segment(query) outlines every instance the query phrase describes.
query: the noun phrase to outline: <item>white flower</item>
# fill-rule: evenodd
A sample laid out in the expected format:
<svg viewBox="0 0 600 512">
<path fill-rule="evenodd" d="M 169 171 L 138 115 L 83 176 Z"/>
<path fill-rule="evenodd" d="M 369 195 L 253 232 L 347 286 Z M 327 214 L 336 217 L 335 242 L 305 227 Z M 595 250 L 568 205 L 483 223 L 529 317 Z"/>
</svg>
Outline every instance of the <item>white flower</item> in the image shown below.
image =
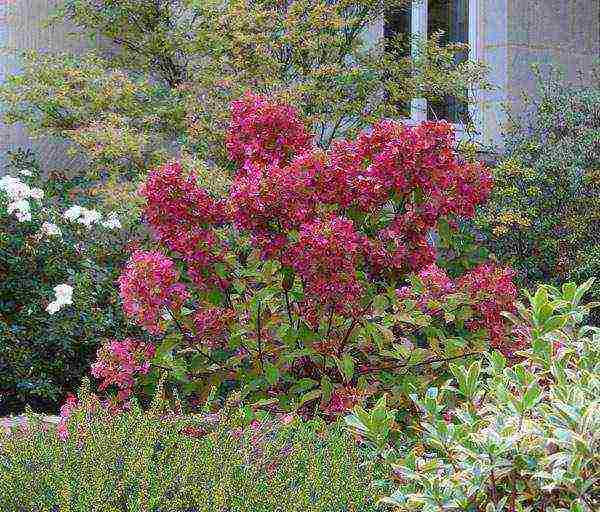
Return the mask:
<svg viewBox="0 0 600 512">
<path fill-rule="evenodd" d="M 31 188 L 29 194 L 30 197 L 36 199 L 42 199 L 44 196 L 44 192 L 42 189 L 38 188 Z"/>
<path fill-rule="evenodd" d="M 57 301 L 61 302 L 65 304 L 71 304 L 72 302 L 73 288 L 69 285 L 65 284 L 61 284 L 54 287 L 54 291 L 56 296 Z"/>
<path fill-rule="evenodd" d="M 0 179 L 0 189 L 5 191 L 9 197 L 13 201 L 18 201 L 30 197 L 31 191 L 30 187 L 26 184 L 22 182 L 17 178 L 10 176 L 5 176 Z"/>
<path fill-rule="evenodd" d="M 53 314 L 60 310 L 63 306 L 72 304 L 72 300 L 73 288 L 66 284 L 61 284 L 54 287 L 55 296 L 55 300 L 49 303 L 46 310 L 49 314 Z"/>
<path fill-rule="evenodd" d="M 108 216 L 106 221 L 102 222 L 102 226 L 103 226 L 109 229 L 120 229 L 122 226 L 116 212 L 111 212 Z"/>
<path fill-rule="evenodd" d="M 50 302 L 46 308 L 47 312 L 52 315 L 59 311 L 63 305 L 54 300 L 54 302 Z"/>
<path fill-rule="evenodd" d="M 20 222 L 31 221 L 32 217 L 30 211 L 30 206 L 29 202 L 25 199 L 21 199 L 11 203 L 7 206 L 7 210 L 9 214 L 13 213 Z"/>
<path fill-rule="evenodd" d="M 75 221 L 88 227 L 92 224 L 100 221 L 101 217 L 100 212 L 77 205 L 74 205 L 64 212 L 63 217 L 71 221 Z"/>
<path fill-rule="evenodd" d="M 26 170 L 22 170 L 18 173 L 24 176 L 30 177 L 33 176 L 33 172 L 30 170 L 24 169 Z"/>
<path fill-rule="evenodd" d="M 62 234 L 60 229 L 56 224 L 49 222 L 44 222 L 41 227 L 41 232 L 46 235 L 51 236 L 61 236 Z"/>
<path fill-rule="evenodd" d="M 82 207 L 78 205 L 74 205 L 64 212 L 63 217 L 68 220 L 73 221 L 77 220 L 81 215 L 83 211 Z"/>
<path fill-rule="evenodd" d="M 99 212 L 95 210 L 91 210 L 83 208 L 82 210 L 82 214 L 78 220 L 79 223 L 83 224 L 88 227 L 92 224 L 100 221 L 102 216 Z"/>
</svg>

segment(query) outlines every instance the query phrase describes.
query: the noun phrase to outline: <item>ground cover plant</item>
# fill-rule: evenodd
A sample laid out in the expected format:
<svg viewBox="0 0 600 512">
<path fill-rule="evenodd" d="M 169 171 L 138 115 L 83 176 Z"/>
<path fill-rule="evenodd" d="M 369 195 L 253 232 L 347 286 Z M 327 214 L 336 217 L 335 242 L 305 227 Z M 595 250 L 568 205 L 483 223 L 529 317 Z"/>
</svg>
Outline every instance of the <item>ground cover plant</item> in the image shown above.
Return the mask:
<svg viewBox="0 0 600 512">
<path fill-rule="evenodd" d="M 365 466 L 363 458 L 352 438 L 340 425 L 328 426 L 319 420 L 308 423 L 288 418 L 273 418 L 248 425 L 236 414 L 237 408 L 224 408 L 218 412 L 194 417 L 174 415 L 156 401 L 148 413 L 135 406 L 126 413 L 114 415 L 106 410 L 90 395 L 83 392 L 80 398 L 81 407 L 73 412 L 68 425 L 69 435 L 62 438 L 36 424 L 34 419 L 25 427 L 0 434 L 0 504 L 5 512 L 68 510 L 74 512 L 108 512 L 137 510 L 150 512 L 299 511 L 329 512 L 348 511 L 366 512 L 377 510 L 368 484 L 379 475 L 373 466 Z"/>
</svg>

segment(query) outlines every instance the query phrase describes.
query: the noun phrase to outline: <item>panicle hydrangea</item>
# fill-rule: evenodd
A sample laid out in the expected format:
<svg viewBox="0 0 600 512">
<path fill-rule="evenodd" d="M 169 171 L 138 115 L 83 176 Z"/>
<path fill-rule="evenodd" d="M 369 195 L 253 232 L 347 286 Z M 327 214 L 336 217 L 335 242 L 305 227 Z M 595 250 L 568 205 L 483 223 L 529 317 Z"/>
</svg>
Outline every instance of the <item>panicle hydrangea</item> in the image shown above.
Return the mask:
<svg viewBox="0 0 600 512">
<path fill-rule="evenodd" d="M 0 191 L 4 192 L 8 198 L 7 212 L 14 215 L 21 222 L 27 222 L 32 220 L 30 199 L 41 200 L 44 196 L 44 191 L 38 188 L 32 187 L 21 181 L 19 178 L 8 175 L 0 178 Z"/>
<path fill-rule="evenodd" d="M 190 277 L 196 285 L 204 288 L 216 285 L 222 288 L 227 287 L 227 282 L 220 280 L 214 271 L 214 265 L 222 261 L 223 248 L 213 228 L 225 222 L 227 217 L 223 201 L 217 201 L 198 185 L 195 176 L 185 173 L 180 163 L 173 162 L 151 171 L 147 180 L 140 189 L 140 195 L 146 199 L 145 218 L 153 229 L 160 243 L 180 255 L 189 268 Z"/>
<path fill-rule="evenodd" d="M 284 258 L 285 263 L 293 268 L 299 275 L 304 285 L 308 311 L 311 305 L 329 306 L 338 314 L 349 314 L 364 290 L 357 279 L 357 266 L 362 256 L 362 236 L 356 232 L 352 221 L 344 218 L 332 216 L 327 218 L 319 218 L 302 226 L 298 234 L 298 241 L 290 247 Z"/>
<path fill-rule="evenodd" d="M 226 145 L 231 159 L 243 165 L 243 169 L 249 169 L 254 164 L 270 164 L 277 165 L 287 163 L 292 156 L 309 147 L 313 136 L 308 132 L 296 109 L 288 105 L 274 102 L 248 91 L 242 98 L 231 103 L 231 119 L 227 136 Z"/>
<path fill-rule="evenodd" d="M 118 280 L 125 313 L 133 318 L 149 332 L 154 334 L 162 332 L 162 327 L 159 322 L 165 310 L 177 313 L 189 295 L 184 285 L 179 282 L 179 274 L 173 261 L 160 252 L 137 250 L 131 256 Z"/>
<path fill-rule="evenodd" d="M 91 368 L 92 375 L 101 381 L 99 388 L 102 391 L 113 385 L 118 388 L 117 400 L 123 402 L 129 399 L 133 390 L 137 376 L 147 374 L 150 368 L 150 361 L 155 354 L 155 346 L 126 337 L 123 341 L 112 340 L 99 348 L 97 355 L 97 359 Z"/>
<path fill-rule="evenodd" d="M 399 298 L 415 300 L 420 310 L 428 314 L 435 315 L 442 313 L 442 308 L 433 304 L 442 303 L 447 295 L 459 292 L 466 294 L 474 311 L 474 317 L 466 323 L 466 327 L 472 331 L 476 331 L 482 328 L 486 329 L 490 338 L 491 345 L 511 358 L 515 351 L 523 349 L 527 343 L 527 337 L 520 333 L 508 336 L 508 326 L 501 312 L 514 312 L 518 291 L 513 281 L 514 271 L 508 268 L 504 268 L 489 264 L 483 264 L 475 268 L 459 278 L 454 280 L 449 277 L 445 271 L 434 264 L 423 269 L 417 276 L 423 288 L 416 293 L 414 288 L 408 286 L 401 288 L 397 291 Z"/>
<path fill-rule="evenodd" d="M 294 109 L 248 92 L 243 98 L 233 104 L 227 145 L 231 158 L 239 164 L 227 201 L 217 201 L 198 185 L 195 177 L 184 172 L 180 164 L 172 163 L 153 170 L 140 192 L 146 200 L 146 217 L 161 243 L 181 259 L 191 280 L 203 291 L 216 287 L 224 289 L 230 284 L 216 271 L 226 268 L 226 247 L 216 229 L 231 221 L 266 258 L 273 258 L 296 271 L 304 285 L 305 301 L 301 309 L 306 320 L 313 324 L 325 307 L 344 315 L 353 315 L 363 291 L 357 276 L 361 271 L 372 277 L 400 277 L 429 267 L 437 257 L 430 238 L 441 218 L 469 217 L 489 193 L 491 178 L 486 168 L 462 160 L 456 150 L 454 128 L 447 122 L 426 122 L 413 128 L 393 121 L 382 121 L 353 141 L 337 141 L 328 152 L 311 147 L 311 136 Z M 151 306 L 150 320 L 156 316 L 157 306 Z"/>
<path fill-rule="evenodd" d="M 63 213 L 63 217 L 68 220 L 72 222 L 76 222 L 85 226 L 89 228 L 93 224 L 99 223 L 102 218 L 102 214 L 96 210 L 87 208 L 77 205 L 73 205 Z"/>
<path fill-rule="evenodd" d="M 482 264 L 466 274 L 459 279 L 457 285 L 460 290 L 468 293 L 474 303 L 473 307 L 479 315 L 468 323 L 468 327 L 473 330 L 484 327 L 489 333 L 492 347 L 497 348 L 508 356 L 512 356 L 515 351 L 521 349 L 507 344 L 506 328 L 505 321 L 501 313 L 505 311 L 514 313 L 516 309 L 515 303 L 518 296 L 518 290 L 513 281 L 515 273 L 512 269 L 499 267 L 491 264 Z"/>
</svg>

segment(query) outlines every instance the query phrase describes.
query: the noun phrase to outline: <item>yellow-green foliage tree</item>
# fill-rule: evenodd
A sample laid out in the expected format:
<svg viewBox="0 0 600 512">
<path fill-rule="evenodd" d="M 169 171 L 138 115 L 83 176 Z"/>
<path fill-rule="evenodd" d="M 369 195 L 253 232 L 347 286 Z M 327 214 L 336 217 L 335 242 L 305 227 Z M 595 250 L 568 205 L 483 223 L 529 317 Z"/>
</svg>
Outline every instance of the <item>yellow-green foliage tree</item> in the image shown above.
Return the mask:
<svg viewBox="0 0 600 512">
<path fill-rule="evenodd" d="M 254 0 L 203 1 L 193 0 L 63 0 L 53 18 L 70 20 L 98 41 L 98 49 L 82 56 L 29 53 L 23 55 L 23 74 L 10 78 L 0 90 L 0 97 L 7 105 L 6 120 L 23 123 L 33 134 L 49 134 L 70 140 L 91 159 L 90 171 L 108 170 L 113 176 L 136 175 L 170 156 L 183 153 L 226 170 L 228 165 L 223 137 L 228 120 L 228 104 L 249 89 L 296 105 L 308 120 L 321 146 L 328 147 L 333 139 L 345 134 L 352 135 L 380 117 L 397 117 L 411 97 L 439 98 L 449 95 L 464 99 L 475 86 L 483 87 L 484 67 L 454 58 L 466 48 L 461 44 L 442 45 L 438 37 L 431 37 L 427 43 L 398 38 L 384 43 L 373 36 L 387 9 L 407 8 L 412 0 Z"/>
</svg>

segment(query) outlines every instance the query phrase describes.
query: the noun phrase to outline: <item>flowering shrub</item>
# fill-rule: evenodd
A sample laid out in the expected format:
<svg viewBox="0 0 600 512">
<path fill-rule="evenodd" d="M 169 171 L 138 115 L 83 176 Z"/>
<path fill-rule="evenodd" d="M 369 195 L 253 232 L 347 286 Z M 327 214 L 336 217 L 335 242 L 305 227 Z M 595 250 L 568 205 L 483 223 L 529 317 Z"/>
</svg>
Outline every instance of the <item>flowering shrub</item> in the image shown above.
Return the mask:
<svg viewBox="0 0 600 512">
<path fill-rule="evenodd" d="M 518 331 L 529 338 L 530 346 L 519 364 L 507 368 L 505 358 L 498 352 L 487 354 L 484 366 L 479 360 L 466 369 L 455 365 L 451 369 L 454 377 L 449 386 L 431 388 L 423 395 L 413 397 L 420 412 L 419 438 L 408 453 L 394 456 L 382 436 L 389 440 L 393 426 L 385 422 L 386 414 L 385 404 L 380 404 L 378 413 L 357 409 L 356 414 L 348 419 L 350 426 L 368 440 L 393 463 L 396 491 L 383 501 L 401 511 L 421 510 L 431 512 L 485 510 L 494 512 L 595 511 L 600 507 L 598 477 L 600 469 L 599 450 L 600 409 L 599 405 L 600 331 L 592 327 L 582 327 L 583 320 L 597 304 L 582 304 L 581 300 L 593 283 L 589 281 L 580 287 L 568 283 L 561 290 L 548 286 L 541 286 L 535 295 L 529 297 L 529 307 L 519 304 L 517 315 L 509 315 L 516 324 Z"/>
<path fill-rule="evenodd" d="M 513 282 L 514 271 L 489 264 L 482 264 L 457 279 L 451 279 L 446 272 L 434 264 L 426 267 L 417 274 L 416 285 L 404 287 L 398 290 L 399 297 L 415 302 L 419 311 L 452 324 L 456 332 L 464 331 L 477 332 L 484 328 L 489 339 L 490 345 L 510 357 L 517 351 L 525 347 L 520 344 L 515 344 L 513 340 L 507 336 L 505 321 L 503 313 L 516 311 L 515 303 L 519 293 Z"/>
<path fill-rule="evenodd" d="M 77 196 L 71 193 L 74 186 L 65 180 L 55 179 L 40 189 L 37 164 L 25 153 L 14 153 L 9 174 L 0 179 L 0 340 L 0 415 L 21 412 L 25 405 L 54 412 L 67 393 L 77 388 L 82 375 L 86 374 L 100 341 L 110 335 L 120 336 L 138 331 L 127 326 L 118 303 L 118 296 L 114 281 L 121 265 L 123 248 L 127 238 L 115 213 L 104 215 L 88 206 L 72 205 Z"/>
<path fill-rule="evenodd" d="M 27 426 L 0 433 L 0 506 L 3 511 L 68 509 L 74 512 L 105 512 L 124 509 L 175 512 L 228 510 L 234 512 L 275 512 L 283 508 L 295 512 L 321 512 L 325 510 L 355 510 L 375 512 L 376 506 L 369 487 L 372 480 L 380 476 L 380 472 L 364 467 L 361 453 L 340 425 L 325 425 L 319 422 L 307 423 L 288 418 L 267 418 L 248 425 L 229 408 L 218 413 L 184 416 L 162 412 L 163 405 L 156 402 L 150 412 L 142 412 L 137 406 L 116 415 L 102 407 L 90 396 L 80 396 L 80 405 L 73 408 L 65 425 L 66 436 L 63 440 L 30 417 Z"/>
<path fill-rule="evenodd" d="M 228 198 L 216 198 L 199 186 L 194 175 L 175 162 L 153 169 L 139 191 L 146 202 L 144 215 L 159 245 L 154 250 L 136 250 L 118 281 L 125 311 L 129 317 L 156 337 L 156 352 L 143 383 L 155 382 L 166 372 L 179 395 L 204 396 L 214 384 L 224 393 L 231 386 L 239 388 L 250 403 L 287 410 L 321 411 L 336 416 L 373 393 L 395 388 L 395 401 L 406 391 L 402 379 L 408 378 L 393 367 L 411 367 L 415 362 L 427 366 L 427 357 L 465 357 L 486 347 L 490 335 L 495 345 L 502 346 L 501 309 L 512 310 L 510 272 L 483 266 L 456 282 L 463 294 L 455 299 L 455 306 L 473 307 L 460 342 L 446 343 L 441 329 L 429 332 L 430 344 L 414 352 L 397 345 L 404 332 L 416 344 L 420 335 L 411 328 L 439 322 L 434 315 L 429 316 L 396 291 L 409 274 L 427 269 L 437 259 L 429 235 L 443 220 L 447 227 L 457 219 L 469 217 L 489 193 L 491 179 L 483 166 L 464 161 L 455 150 L 453 128 L 446 122 L 427 122 L 414 128 L 384 120 L 354 140 L 338 141 L 329 151 L 307 146 L 308 135 L 292 108 L 249 93 L 233 105 L 234 117 L 228 138 L 231 158 L 239 163 Z"/>
<path fill-rule="evenodd" d="M 486 244 L 499 260 L 514 267 L 521 282 L 529 287 L 535 287 L 535 283 L 549 283 L 557 285 L 569 281 L 582 282 L 597 275 L 600 269 L 600 247 L 596 233 L 600 225 L 596 212 L 600 206 L 600 148 L 597 131 L 600 109 L 600 85 L 597 80 L 587 87 L 565 84 L 564 78 L 554 71 L 543 77 L 538 71 L 537 76 L 539 84 L 535 102 L 530 103 L 520 116 L 512 116 L 512 122 L 506 138 L 506 154 L 494 171 L 496 186 L 489 202 L 477 218 L 477 225 L 487 236 Z M 592 321 L 598 326 L 597 313 Z"/>
</svg>

